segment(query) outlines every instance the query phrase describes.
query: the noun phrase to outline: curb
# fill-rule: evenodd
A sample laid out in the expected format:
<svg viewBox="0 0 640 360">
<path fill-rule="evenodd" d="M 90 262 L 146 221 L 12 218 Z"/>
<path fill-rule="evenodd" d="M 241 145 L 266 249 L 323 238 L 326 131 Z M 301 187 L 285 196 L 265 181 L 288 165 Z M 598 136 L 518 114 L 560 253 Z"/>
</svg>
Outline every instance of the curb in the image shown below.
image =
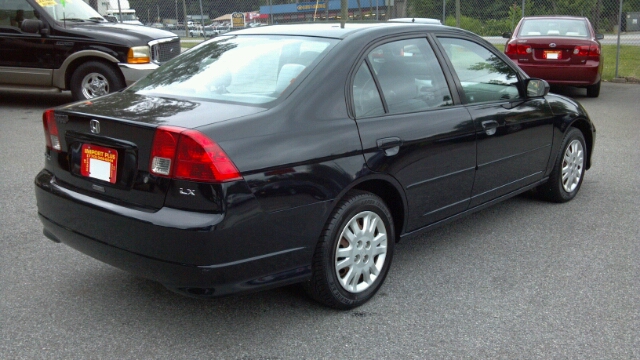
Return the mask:
<svg viewBox="0 0 640 360">
<path fill-rule="evenodd" d="M 618 77 L 620 78 L 615 78 L 610 80 L 610 82 L 615 83 L 631 83 L 640 84 L 640 79 L 633 77 Z"/>
</svg>

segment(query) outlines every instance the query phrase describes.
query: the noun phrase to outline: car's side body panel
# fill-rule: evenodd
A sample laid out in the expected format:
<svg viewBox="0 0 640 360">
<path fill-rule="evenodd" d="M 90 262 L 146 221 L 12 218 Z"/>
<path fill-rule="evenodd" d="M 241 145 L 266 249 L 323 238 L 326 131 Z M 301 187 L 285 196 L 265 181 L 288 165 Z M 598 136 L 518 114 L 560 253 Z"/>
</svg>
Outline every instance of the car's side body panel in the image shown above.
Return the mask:
<svg viewBox="0 0 640 360">
<path fill-rule="evenodd" d="M 468 108 L 474 120 L 478 136 L 477 149 L 477 169 L 472 196 L 471 206 L 475 206 L 499 196 L 503 195 L 541 179 L 547 167 L 553 138 L 551 110 L 544 99 L 532 99 L 522 103 L 513 105 L 509 102 L 475 105 Z M 497 121 L 497 127 L 489 129 L 483 128 L 483 123 Z"/>
<path fill-rule="evenodd" d="M 387 173 L 397 179 L 402 185 L 407 195 L 409 214 L 406 232 L 467 209 L 474 180 L 476 151 L 474 127 L 468 112 L 462 107 L 452 107 L 390 117 L 379 117 L 358 120 L 358 126 L 363 144 L 363 149 L 367 166 L 375 172 Z M 380 141 L 390 137 L 398 138 L 397 151 L 390 152 Z"/>
</svg>

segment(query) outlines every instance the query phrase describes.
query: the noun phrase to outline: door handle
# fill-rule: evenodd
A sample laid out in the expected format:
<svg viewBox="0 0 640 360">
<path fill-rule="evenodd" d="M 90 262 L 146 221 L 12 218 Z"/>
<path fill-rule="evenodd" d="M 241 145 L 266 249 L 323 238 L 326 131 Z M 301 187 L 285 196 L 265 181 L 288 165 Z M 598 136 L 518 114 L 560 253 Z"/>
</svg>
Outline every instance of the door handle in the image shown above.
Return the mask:
<svg viewBox="0 0 640 360">
<path fill-rule="evenodd" d="M 398 137 L 387 137 L 389 138 L 384 138 L 376 140 L 376 142 L 378 149 L 383 150 L 386 156 L 392 156 L 397 155 L 402 144 L 402 140 Z"/>
<path fill-rule="evenodd" d="M 495 120 L 489 120 L 481 122 L 481 124 L 485 132 L 488 136 L 494 135 L 496 132 L 499 125 L 499 123 Z"/>
</svg>

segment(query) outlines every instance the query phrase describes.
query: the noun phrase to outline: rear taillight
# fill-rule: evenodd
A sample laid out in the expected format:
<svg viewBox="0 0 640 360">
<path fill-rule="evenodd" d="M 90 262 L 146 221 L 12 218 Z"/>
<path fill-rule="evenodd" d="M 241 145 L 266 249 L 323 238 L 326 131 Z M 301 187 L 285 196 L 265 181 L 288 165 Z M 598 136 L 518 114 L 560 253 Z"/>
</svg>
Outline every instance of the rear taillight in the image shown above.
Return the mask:
<svg viewBox="0 0 640 360">
<path fill-rule="evenodd" d="M 47 148 L 57 151 L 61 151 L 61 147 L 57 125 L 55 119 L 54 109 L 47 109 L 43 114 L 43 124 L 46 144 Z"/>
<path fill-rule="evenodd" d="M 599 57 L 599 56 L 601 52 L 600 47 L 596 44 L 591 44 L 593 45 L 588 45 L 576 46 L 574 49 L 573 54 L 577 56 L 584 57 Z"/>
<path fill-rule="evenodd" d="M 171 163 L 174 163 L 176 151 L 180 134 L 184 130 L 183 128 L 171 127 L 165 126 L 167 127 L 159 127 L 156 131 L 152 147 L 150 170 L 153 174 L 164 176 L 171 177 L 173 168 Z"/>
<path fill-rule="evenodd" d="M 512 43 L 508 43 L 505 52 L 506 55 L 527 55 L 532 53 L 532 47 L 529 45 L 520 44 Z"/>
<path fill-rule="evenodd" d="M 203 182 L 222 182 L 241 179 L 241 175 L 233 163 L 223 150 L 214 142 L 203 134 L 195 130 L 189 130 L 177 127 L 161 126 L 156 131 L 152 148 L 150 167 L 150 172 L 156 175 L 173 178 Z"/>
</svg>

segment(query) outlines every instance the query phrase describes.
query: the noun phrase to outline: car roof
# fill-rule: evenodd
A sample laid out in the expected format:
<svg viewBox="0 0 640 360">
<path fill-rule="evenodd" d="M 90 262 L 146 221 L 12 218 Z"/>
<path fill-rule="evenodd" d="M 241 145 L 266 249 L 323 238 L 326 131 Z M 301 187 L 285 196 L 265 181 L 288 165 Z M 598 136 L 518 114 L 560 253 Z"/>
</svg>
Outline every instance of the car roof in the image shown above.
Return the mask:
<svg viewBox="0 0 640 360">
<path fill-rule="evenodd" d="M 439 19 L 427 18 L 394 18 L 387 21 L 392 22 L 408 22 L 413 23 L 432 24 L 441 24 L 441 22 Z"/>
<path fill-rule="evenodd" d="M 561 19 L 580 20 L 585 20 L 586 18 L 587 17 L 577 16 L 556 15 L 545 15 L 541 16 L 528 16 L 523 18 L 523 20 L 536 19 Z"/>
<path fill-rule="evenodd" d="M 344 39 L 354 34 L 369 31 L 376 32 L 399 33 L 420 30 L 426 31 L 446 28 L 449 29 L 456 29 L 433 23 L 427 24 L 423 23 L 397 22 L 382 22 L 380 23 L 346 23 L 343 29 L 339 23 L 325 23 L 273 25 L 250 28 L 235 31 L 224 35 L 250 35 L 254 34 L 259 35 L 294 35 Z"/>
</svg>

